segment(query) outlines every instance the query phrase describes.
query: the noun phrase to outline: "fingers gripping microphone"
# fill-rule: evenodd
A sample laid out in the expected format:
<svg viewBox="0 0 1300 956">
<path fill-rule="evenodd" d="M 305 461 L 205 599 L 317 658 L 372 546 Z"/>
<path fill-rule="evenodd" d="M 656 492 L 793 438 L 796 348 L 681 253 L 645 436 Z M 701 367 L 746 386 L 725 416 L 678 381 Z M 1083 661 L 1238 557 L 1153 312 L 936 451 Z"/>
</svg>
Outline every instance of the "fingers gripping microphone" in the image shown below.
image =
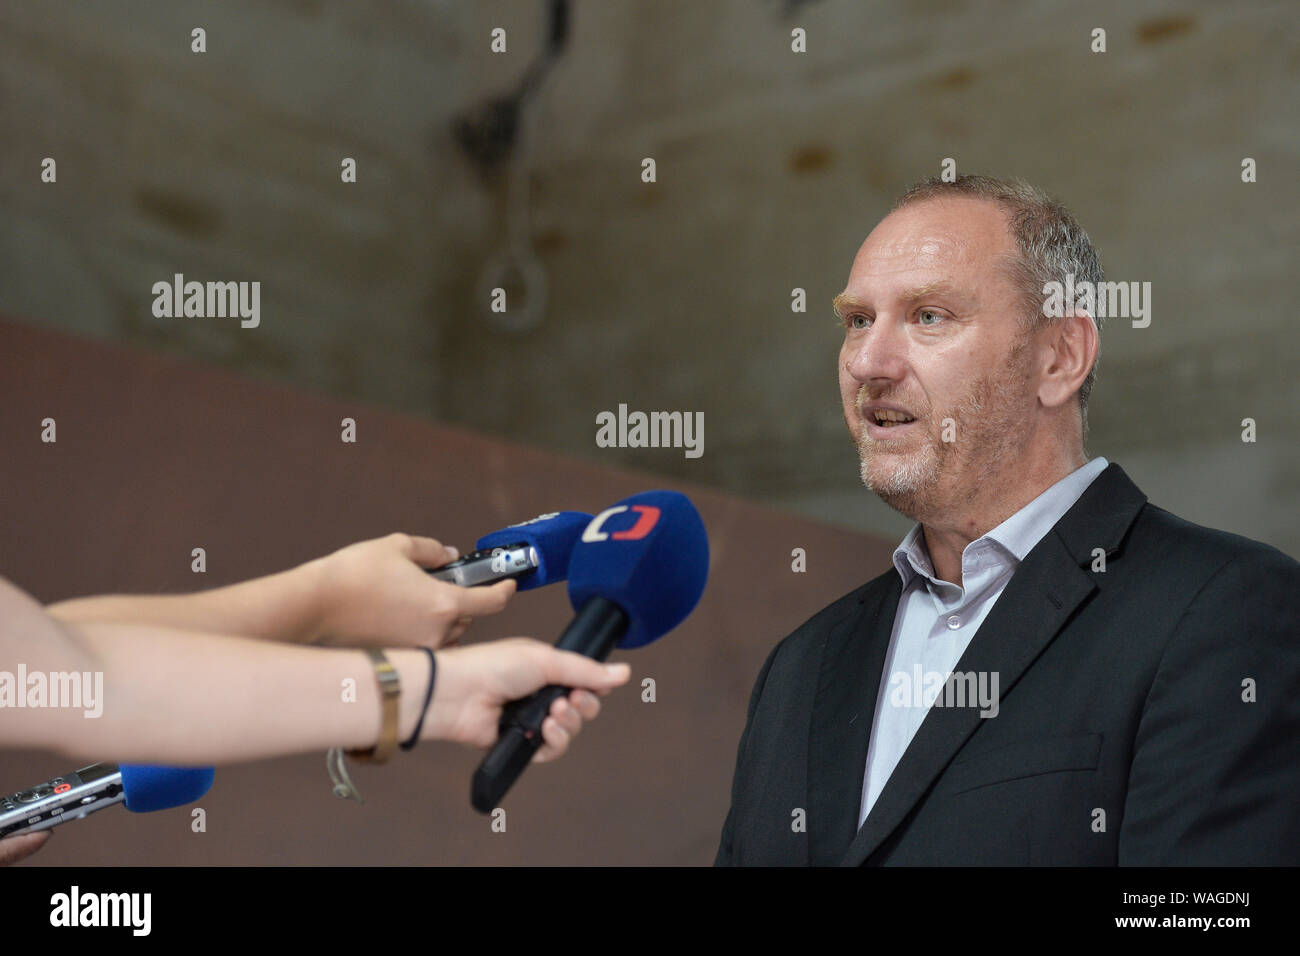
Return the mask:
<svg viewBox="0 0 1300 956">
<path fill-rule="evenodd" d="M 603 661 L 616 646 L 628 648 L 642 647 L 673 629 L 692 612 L 703 592 L 708 572 L 708 537 L 698 512 L 685 496 L 671 491 L 650 491 L 627 498 L 597 515 L 585 528 L 569 564 L 569 596 L 576 615 L 555 646 Z M 541 726 L 554 700 L 569 693 L 570 689 L 551 684 L 527 698 L 507 704 L 500 723 L 498 740 L 473 777 L 471 803 L 478 811 L 490 814 L 542 745 Z"/>
<path fill-rule="evenodd" d="M 515 578 L 519 592 L 566 579 L 572 553 L 583 531 L 591 520 L 591 515 L 577 510 L 543 514 L 529 521 L 508 527 L 479 538 L 475 551 L 455 561 L 429 572 L 432 576 L 463 586 L 489 584 L 508 577 Z"/>
<path fill-rule="evenodd" d="M 181 768 L 105 763 L 92 765 L 7 796 L 0 795 L 0 837 L 43 830 L 73 820 L 81 819 L 93 812 L 121 802 L 132 812 L 150 812 L 179 806 L 197 800 L 207 792 L 214 779 L 214 768 Z"/>
</svg>

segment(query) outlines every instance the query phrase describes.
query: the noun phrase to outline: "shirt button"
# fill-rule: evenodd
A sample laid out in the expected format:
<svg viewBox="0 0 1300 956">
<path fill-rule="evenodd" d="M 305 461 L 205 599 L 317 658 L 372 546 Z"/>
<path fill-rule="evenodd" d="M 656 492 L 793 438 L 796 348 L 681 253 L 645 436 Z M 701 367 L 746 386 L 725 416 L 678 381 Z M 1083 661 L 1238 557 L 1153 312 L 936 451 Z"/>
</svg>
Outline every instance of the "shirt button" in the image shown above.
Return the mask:
<svg viewBox="0 0 1300 956">
<path fill-rule="evenodd" d="M 953 615 L 948 618 L 946 623 L 949 629 L 955 630 L 961 627 L 961 621 L 960 617 Z"/>
</svg>

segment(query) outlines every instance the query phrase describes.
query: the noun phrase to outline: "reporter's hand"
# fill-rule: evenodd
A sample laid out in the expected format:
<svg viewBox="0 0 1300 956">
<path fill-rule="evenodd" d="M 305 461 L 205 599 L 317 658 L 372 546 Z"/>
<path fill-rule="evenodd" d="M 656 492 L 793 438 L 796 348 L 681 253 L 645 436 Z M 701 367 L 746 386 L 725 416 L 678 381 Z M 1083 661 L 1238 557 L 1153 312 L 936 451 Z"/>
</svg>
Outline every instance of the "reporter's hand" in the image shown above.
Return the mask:
<svg viewBox="0 0 1300 956">
<path fill-rule="evenodd" d="M 6 866 L 17 862 L 33 854 L 47 842 L 51 835 L 51 831 L 47 830 L 35 833 L 25 834 L 0 839 L 0 866 Z"/>
<path fill-rule="evenodd" d="M 319 628 L 321 638 L 326 644 L 442 647 L 454 644 L 466 631 L 475 617 L 501 612 L 515 591 L 515 582 L 509 579 L 489 586 L 465 588 L 432 578 L 424 569 L 439 567 L 459 557 L 456 550 L 429 538 L 398 533 L 351 545 L 320 559 L 322 621 Z"/>
<path fill-rule="evenodd" d="M 438 671 L 433 702 L 423 736 L 460 742 L 483 748 L 492 746 L 498 738 L 498 726 L 505 703 L 522 698 L 551 683 L 576 688 L 566 697 L 557 698 L 542 726 L 543 744 L 533 761 L 544 762 L 562 756 L 584 723 L 598 716 L 600 705 L 597 695 L 604 695 L 630 678 L 630 668 L 626 663 L 604 664 L 529 638 L 511 638 L 437 653 Z"/>
</svg>

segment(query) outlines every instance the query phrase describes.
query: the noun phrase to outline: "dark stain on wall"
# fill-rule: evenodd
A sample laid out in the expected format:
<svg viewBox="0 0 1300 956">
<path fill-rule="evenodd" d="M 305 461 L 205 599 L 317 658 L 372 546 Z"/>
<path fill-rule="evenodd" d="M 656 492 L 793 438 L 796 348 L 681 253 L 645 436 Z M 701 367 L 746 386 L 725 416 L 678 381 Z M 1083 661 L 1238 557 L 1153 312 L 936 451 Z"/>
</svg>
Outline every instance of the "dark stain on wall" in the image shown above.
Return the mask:
<svg viewBox="0 0 1300 956">
<path fill-rule="evenodd" d="M 968 88 L 973 84 L 976 77 L 976 72 L 967 67 L 957 67 L 935 77 L 931 82 L 933 86 L 941 90 L 956 91 Z"/>
<path fill-rule="evenodd" d="M 205 238 L 213 236 L 221 225 L 221 216 L 217 209 L 204 201 L 186 197 L 173 192 L 152 187 L 141 187 L 136 190 L 135 199 L 136 204 L 143 214 L 164 226 L 188 237 Z"/>
<path fill-rule="evenodd" d="M 1185 15 L 1154 18 L 1140 22 L 1136 28 L 1136 38 L 1140 44 L 1153 45 L 1193 31 L 1196 25 L 1195 17 Z"/>
<path fill-rule="evenodd" d="M 821 172 L 830 167 L 833 161 L 833 151 L 828 147 L 821 144 L 809 144 L 798 148 L 792 153 L 788 165 L 789 171 L 796 175 L 807 175 Z"/>
</svg>

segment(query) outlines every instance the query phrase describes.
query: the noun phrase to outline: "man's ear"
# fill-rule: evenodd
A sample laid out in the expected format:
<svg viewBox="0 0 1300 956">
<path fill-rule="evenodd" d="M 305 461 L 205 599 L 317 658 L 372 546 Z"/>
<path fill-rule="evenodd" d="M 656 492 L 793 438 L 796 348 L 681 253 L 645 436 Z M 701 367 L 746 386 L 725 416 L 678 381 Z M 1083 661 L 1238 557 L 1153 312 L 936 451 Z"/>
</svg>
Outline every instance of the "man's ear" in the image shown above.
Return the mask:
<svg viewBox="0 0 1300 956">
<path fill-rule="evenodd" d="M 1043 332 L 1047 337 L 1043 344 L 1051 350 L 1048 366 L 1044 369 L 1038 392 L 1040 401 L 1047 407 L 1054 408 L 1073 400 L 1093 366 L 1099 351 L 1099 335 L 1095 322 L 1087 311 L 1078 309 L 1050 323 Z"/>
</svg>

